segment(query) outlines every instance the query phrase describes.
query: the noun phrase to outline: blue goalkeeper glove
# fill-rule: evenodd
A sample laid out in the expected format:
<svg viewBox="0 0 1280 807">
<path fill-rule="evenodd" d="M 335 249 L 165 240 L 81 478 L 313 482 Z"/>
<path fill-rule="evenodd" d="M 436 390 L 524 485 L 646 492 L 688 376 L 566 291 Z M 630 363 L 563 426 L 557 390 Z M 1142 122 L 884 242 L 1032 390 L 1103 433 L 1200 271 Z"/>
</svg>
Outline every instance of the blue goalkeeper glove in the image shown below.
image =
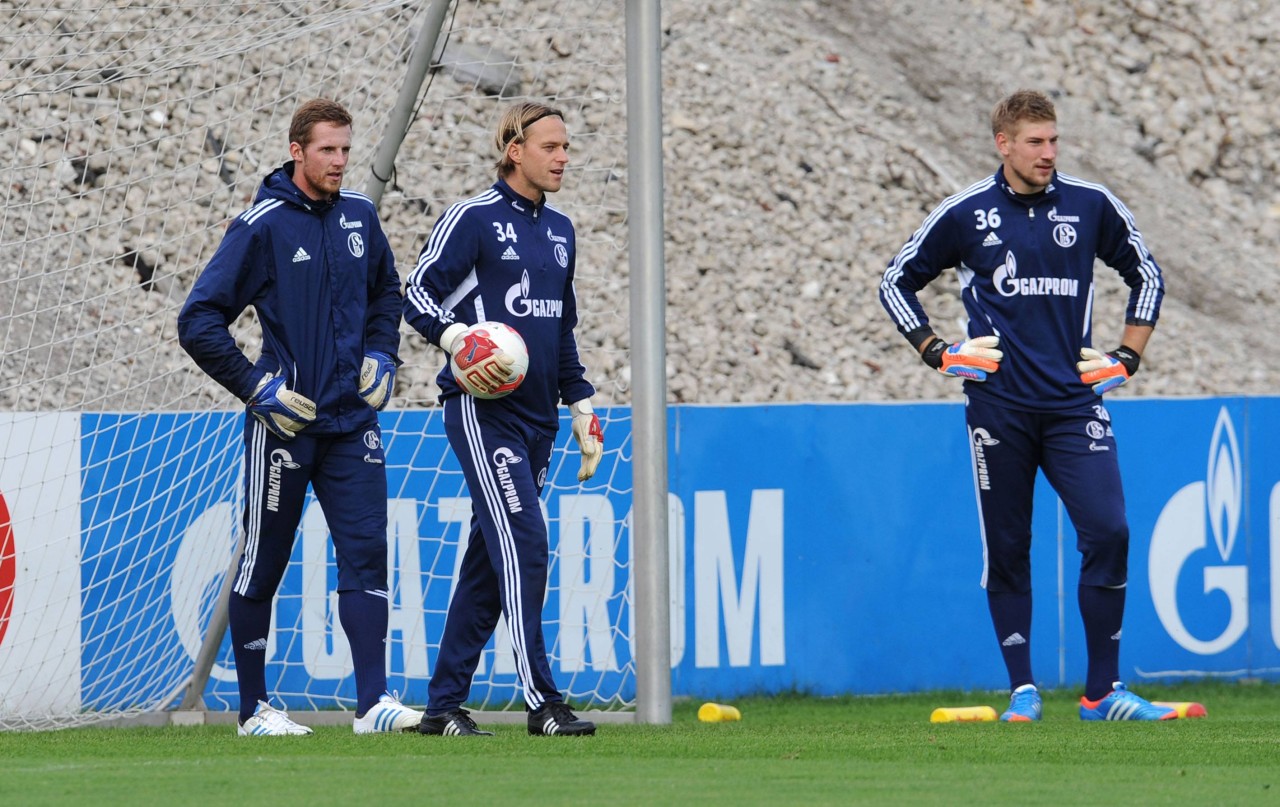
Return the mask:
<svg viewBox="0 0 1280 807">
<path fill-rule="evenodd" d="M 395 360 L 388 354 L 372 350 L 363 360 L 359 383 L 359 395 L 376 411 L 382 411 L 389 401 L 394 390 L 397 368 Z"/>
<path fill-rule="evenodd" d="M 999 342 L 999 336 L 983 336 L 956 343 L 950 344 L 939 338 L 935 338 L 923 351 L 922 358 L 926 364 L 945 375 L 981 382 L 985 381 L 988 375 L 997 371 L 1004 353 L 997 349 Z"/>
<path fill-rule="evenodd" d="M 1099 395 L 1109 392 L 1123 385 L 1137 372 L 1140 362 L 1140 355 L 1130 348 L 1123 345 L 1105 354 L 1091 348 L 1081 348 L 1080 355 L 1083 360 L 1077 363 L 1077 369 L 1083 383 L 1092 385 L 1093 391 Z"/>
<path fill-rule="evenodd" d="M 248 413 L 256 417 L 274 434 L 281 439 L 289 440 L 316 419 L 316 406 L 310 399 L 288 389 L 282 376 L 265 375 L 259 383 L 246 403 Z"/>
</svg>

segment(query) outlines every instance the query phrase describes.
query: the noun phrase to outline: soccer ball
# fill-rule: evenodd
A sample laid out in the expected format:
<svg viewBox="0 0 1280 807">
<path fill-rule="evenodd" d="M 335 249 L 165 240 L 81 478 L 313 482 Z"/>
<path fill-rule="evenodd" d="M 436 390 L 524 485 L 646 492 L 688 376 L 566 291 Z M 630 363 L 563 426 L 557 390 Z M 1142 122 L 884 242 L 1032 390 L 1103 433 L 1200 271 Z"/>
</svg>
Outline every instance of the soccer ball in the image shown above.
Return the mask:
<svg viewBox="0 0 1280 807">
<path fill-rule="evenodd" d="M 503 323 L 492 321 L 485 321 L 467 328 L 457 339 L 462 340 L 462 345 L 451 355 L 450 364 L 455 380 L 468 393 L 477 398 L 486 399 L 496 399 L 506 396 L 519 387 L 526 377 L 529 361 L 528 351 L 523 339 L 515 329 Z M 484 381 L 484 360 L 499 352 L 515 358 L 512 377 L 492 392 L 483 391 L 475 385 L 476 380 Z"/>
</svg>

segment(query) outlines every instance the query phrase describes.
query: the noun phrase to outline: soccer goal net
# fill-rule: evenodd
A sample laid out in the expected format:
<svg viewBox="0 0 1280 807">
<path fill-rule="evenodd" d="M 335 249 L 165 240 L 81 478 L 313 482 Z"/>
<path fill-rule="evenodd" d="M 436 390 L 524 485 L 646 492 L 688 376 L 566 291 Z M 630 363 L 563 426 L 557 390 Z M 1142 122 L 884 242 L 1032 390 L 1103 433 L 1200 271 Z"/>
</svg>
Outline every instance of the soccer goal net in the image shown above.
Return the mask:
<svg viewBox="0 0 1280 807">
<path fill-rule="evenodd" d="M 0 462 L 0 729 L 57 728 L 175 708 L 185 698 L 236 551 L 241 519 L 241 404 L 196 369 L 176 341 L 176 314 L 231 218 L 250 206 L 261 179 L 287 159 L 287 129 L 293 110 L 311 96 L 335 97 L 354 113 L 355 141 L 346 184 L 360 191 L 372 186 L 374 154 L 383 138 L 404 136 L 391 173 L 378 179 L 381 213 L 403 278 L 436 219 L 449 203 L 485 189 L 494 180 L 489 135 L 501 106 L 520 97 L 546 101 L 564 110 L 573 144 L 569 179 L 551 202 L 574 219 L 578 233 L 579 341 L 608 434 L 602 471 L 586 485 L 576 483 L 577 449 L 562 428 L 543 500 L 554 552 L 545 618 L 553 671 L 570 700 L 597 708 L 627 708 L 635 699 L 627 517 L 630 490 L 626 299 L 625 36 L 622 4 L 605 0 L 458 0 L 442 3 L 369 0 L 85 3 L 0 0 L 0 97 L 7 119 L 0 131 Z M 389 681 L 407 703 L 422 704 L 466 533 L 470 499 L 443 434 L 434 382 L 443 354 L 405 328 L 398 389 L 382 425 L 388 454 L 392 623 L 388 647 Z M 336 572 L 324 514 L 310 501 L 276 605 L 268 652 L 268 687 L 290 710 L 353 708 L 350 653 L 336 617 Z M 472 706 L 496 710 L 521 706 L 514 668 L 501 626 L 476 676 Z M 407 126 L 390 132 L 409 63 L 433 12 L 443 20 L 425 79 L 411 97 Z M 213 656 L 199 699 L 209 711 L 236 708 L 234 663 L 225 637 Z M 257 357 L 259 333 L 251 310 L 231 326 L 247 356 Z"/>
</svg>

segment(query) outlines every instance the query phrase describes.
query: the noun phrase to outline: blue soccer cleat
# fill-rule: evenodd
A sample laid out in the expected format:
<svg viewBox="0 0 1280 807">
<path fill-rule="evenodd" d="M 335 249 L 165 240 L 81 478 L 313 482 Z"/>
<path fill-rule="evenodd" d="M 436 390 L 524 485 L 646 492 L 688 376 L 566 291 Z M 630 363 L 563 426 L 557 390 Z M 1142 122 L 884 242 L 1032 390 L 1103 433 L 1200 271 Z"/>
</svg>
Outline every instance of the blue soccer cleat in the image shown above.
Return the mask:
<svg viewBox="0 0 1280 807">
<path fill-rule="evenodd" d="M 1091 701 L 1081 697 L 1080 718 L 1087 721 L 1122 720 L 1151 721 L 1177 719 L 1177 709 L 1155 705 L 1128 690 L 1123 683 L 1115 682 L 1113 691 L 1099 701 Z"/>
<path fill-rule="evenodd" d="M 1001 722 L 1032 722 L 1040 720 L 1042 711 L 1041 697 L 1036 687 L 1032 684 L 1025 684 L 1016 688 L 1011 695 L 1009 708 L 999 717 Z"/>
</svg>

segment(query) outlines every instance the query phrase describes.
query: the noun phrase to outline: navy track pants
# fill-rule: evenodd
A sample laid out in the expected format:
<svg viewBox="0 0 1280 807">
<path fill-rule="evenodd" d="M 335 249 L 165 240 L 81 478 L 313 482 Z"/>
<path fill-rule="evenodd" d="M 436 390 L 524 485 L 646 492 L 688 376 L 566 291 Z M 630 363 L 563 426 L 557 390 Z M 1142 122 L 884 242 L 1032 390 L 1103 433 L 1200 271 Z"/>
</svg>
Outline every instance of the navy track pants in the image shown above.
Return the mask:
<svg viewBox="0 0 1280 807">
<path fill-rule="evenodd" d="M 1033 492 L 1037 472 L 1040 468 L 1062 501 L 1078 535 L 1077 548 L 1081 555 L 1080 585 L 1115 588 L 1126 585 L 1129 539 L 1116 446 L 1109 415 L 1102 403 L 1067 412 L 1024 412 L 970 397 L 965 406 L 984 553 L 983 587 L 990 591 L 1024 593 L 1031 589 L 1030 557 Z"/>
<path fill-rule="evenodd" d="M 561 701 L 547 658 L 542 623 L 549 564 L 548 534 L 539 501 L 555 440 L 502 408 L 466 395 L 449 397 L 444 401 L 445 429 L 450 445 L 460 461 L 473 505 L 468 545 L 449 607 L 439 653 L 428 690 L 430 715 L 439 715 L 465 703 L 482 650 L 493 633 L 500 614 L 505 617 L 527 708 L 534 711 L 549 701 Z"/>
</svg>

